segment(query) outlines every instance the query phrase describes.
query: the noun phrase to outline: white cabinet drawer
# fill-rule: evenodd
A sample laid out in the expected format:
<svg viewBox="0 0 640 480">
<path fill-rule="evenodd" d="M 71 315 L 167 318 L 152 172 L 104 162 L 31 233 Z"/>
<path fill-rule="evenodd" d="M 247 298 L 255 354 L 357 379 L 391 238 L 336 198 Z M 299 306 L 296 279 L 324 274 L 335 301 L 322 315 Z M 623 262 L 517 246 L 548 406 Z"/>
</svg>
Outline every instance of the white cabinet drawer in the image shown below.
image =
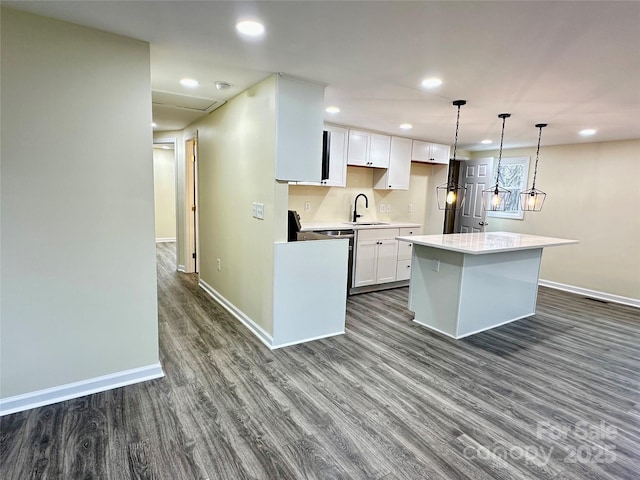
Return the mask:
<svg viewBox="0 0 640 480">
<path fill-rule="evenodd" d="M 422 227 L 403 227 L 399 229 L 399 235 L 402 236 L 417 235 L 421 235 L 422 233 Z"/>
<path fill-rule="evenodd" d="M 411 264 L 411 259 L 407 260 L 398 260 L 397 264 L 396 277 L 396 281 L 407 280 L 410 278 Z"/>
<path fill-rule="evenodd" d="M 399 229 L 397 228 L 379 228 L 375 229 L 365 229 L 357 230 L 357 241 L 368 240 L 382 240 L 389 239 L 394 240 L 397 235 L 398 237 Z"/>
</svg>

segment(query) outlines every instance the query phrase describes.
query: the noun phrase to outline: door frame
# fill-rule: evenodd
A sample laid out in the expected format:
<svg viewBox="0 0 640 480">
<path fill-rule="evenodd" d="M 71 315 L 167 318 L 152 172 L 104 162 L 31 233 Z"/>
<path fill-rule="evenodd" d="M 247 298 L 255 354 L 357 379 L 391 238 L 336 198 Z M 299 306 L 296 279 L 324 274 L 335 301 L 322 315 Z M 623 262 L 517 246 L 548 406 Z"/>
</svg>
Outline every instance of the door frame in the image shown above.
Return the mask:
<svg viewBox="0 0 640 480">
<path fill-rule="evenodd" d="M 179 166 L 178 155 L 178 142 L 176 137 L 168 137 L 164 138 L 153 138 L 153 145 L 171 145 L 174 153 L 174 171 L 175 189 L 174 200 L 176 216 L 176 231 L 175 254 L 175 262 L 176 270 L 179 270 L 179 260 L 178 249 L 180 248 L 179 241 L 179 233 L 180 229 L 178 212 L 179 204 L 178 200 L 179 184 L 179 179 L 178 170 Z"/>
<path fill-rule="evenodd" d="M 199 216 L 198 193 L 198 131 L 195 130 L 185 135 L 184 141 L 185 153 L 185 215 L 186 221 L 185 244 L 185 273 L 199 273 L 200 269 L 199 246 Z"/>
<path fill-rule="evenodd" d="M 480 203 L 478 207 L 480 208 L 482 217 L 479 231 L 484 232 L 488 224 L 486 220 L 487 217 L 487 213 L 484 208 L 481 191 L 478 191 L 478 183 L 465 184 L 465 167 L 471 163 L 482 161 L 489 163 L 490 161 L 489 175 L 488 179 L 491 185 L 492 179 L 493 165 L 496 157 L 489 156 L 461 162 L 458 183 L 467 187 L 465 203 L 464 208 L 470 207 L 470 212 L 472 212 L 475 205 L 471 207 L 471 202 Z M 456 213 L 454 233 L 461 233 L 461 223 L 462 211 Z M 480 194 L 479 198 L 475 197 Z"/>
</svg>

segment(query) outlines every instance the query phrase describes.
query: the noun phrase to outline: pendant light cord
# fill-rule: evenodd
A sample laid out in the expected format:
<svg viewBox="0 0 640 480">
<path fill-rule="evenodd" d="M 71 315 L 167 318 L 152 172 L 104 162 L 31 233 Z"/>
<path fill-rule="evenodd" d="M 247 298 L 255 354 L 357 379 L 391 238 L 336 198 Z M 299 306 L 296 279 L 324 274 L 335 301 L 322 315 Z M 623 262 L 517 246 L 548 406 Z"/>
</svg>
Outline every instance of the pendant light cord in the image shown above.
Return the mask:
<svg viewBox="0 0 640 480">
<path fill-rule="evenodd" d="M 457 105 L 457 115 L 456 126 L 454 144 L 453 159 L 455 160 L 456 159 L 457 147 L 458 138 L 459 124 L 460 112 L 461 104 Z"/>
<path fill-rule="evenodd" d="M 502 153 L 503 147 L 503 142 L 505 126 L 506 119 L 509 114 L 502 114 L 498 116 L 502 118 L 502 127 L 500 144 L 499 153 L 499 159 L 496 174 L 496 189 L 498 188 L 499 182 L 499 175 L 501 164 Z"/>
<path fill-rule="evenodd" d="M 455 134 L 453 156 L 453 160 L 456 160 L 457 151 L 457 147 L 459 127 L 460 112 L 461 106 L 466 104 L 466 100 L 456 100 L 452 102 L 454 106 L 457 106 L 457 114 Z M 451 189 L 455 189 L 456 185 L 454 180 L 452 177 L 448 183 Z"/>
<path fill-rule="evenodd" d="M 539 156 L 540 147 L 541 141 L 542 128 L 548 125 L 546 124 L 538 124 L 535 126 L 539 128 L 539 135 L 536 154 L 536 158 L 534 170 L 534 174 L 532 186 L 532 190 L 535 190 L 536 179 L 538 166 Z"/>
</svg>

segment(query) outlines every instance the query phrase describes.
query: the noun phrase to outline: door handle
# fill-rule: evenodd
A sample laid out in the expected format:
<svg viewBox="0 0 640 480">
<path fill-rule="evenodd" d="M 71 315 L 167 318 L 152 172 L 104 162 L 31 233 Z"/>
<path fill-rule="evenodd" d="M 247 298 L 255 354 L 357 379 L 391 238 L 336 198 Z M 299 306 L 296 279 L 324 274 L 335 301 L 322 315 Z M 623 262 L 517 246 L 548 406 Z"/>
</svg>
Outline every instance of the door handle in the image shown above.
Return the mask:
<svg viewBox="0 0 640 480">
<path fill-rule="evenodd" d="M 488 222 L 479 222 L 479 225 L 482 226 L 487 226 L 489 225 Z"/>
</svg>

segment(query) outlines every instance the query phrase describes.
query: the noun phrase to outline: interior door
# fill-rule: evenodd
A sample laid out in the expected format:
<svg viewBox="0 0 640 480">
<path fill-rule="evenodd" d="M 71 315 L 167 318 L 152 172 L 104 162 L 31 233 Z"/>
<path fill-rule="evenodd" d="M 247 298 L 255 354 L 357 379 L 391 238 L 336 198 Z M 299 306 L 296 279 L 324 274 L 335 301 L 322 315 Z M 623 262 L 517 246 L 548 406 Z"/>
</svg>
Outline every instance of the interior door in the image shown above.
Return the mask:
<svg viewBox="0 0 640 480">
<path fill-rule="evenodd" d="M 185 205 L 187 209 L 187 217 L 186 246 L 187 257 L 185 260 L 185 272 L 190 273 L 199 273 L 199 238 L 197 202 L 197 138 L 194 132 L 194 136 L 185 141 L 186 185 L 186 192 Z"/>
<path fill-rule="evenodd" d="M 459 215 L 456 216 L 457 227 L 455 231 L 461 233 L 470 233 L 483 232 L 488 224 L 486 221 L 486 212 L 483 208 L 482 203 L 482 191 L 486 189 L 492 182 L 491 175 L 493 171 L 493 157 L 488 157 L 479 159 L 462 162 L 460 169 L 460 173 L 459 184 L 464 185 L 467 189 L 466 193 L 467 197 Z"/>
</svg>

